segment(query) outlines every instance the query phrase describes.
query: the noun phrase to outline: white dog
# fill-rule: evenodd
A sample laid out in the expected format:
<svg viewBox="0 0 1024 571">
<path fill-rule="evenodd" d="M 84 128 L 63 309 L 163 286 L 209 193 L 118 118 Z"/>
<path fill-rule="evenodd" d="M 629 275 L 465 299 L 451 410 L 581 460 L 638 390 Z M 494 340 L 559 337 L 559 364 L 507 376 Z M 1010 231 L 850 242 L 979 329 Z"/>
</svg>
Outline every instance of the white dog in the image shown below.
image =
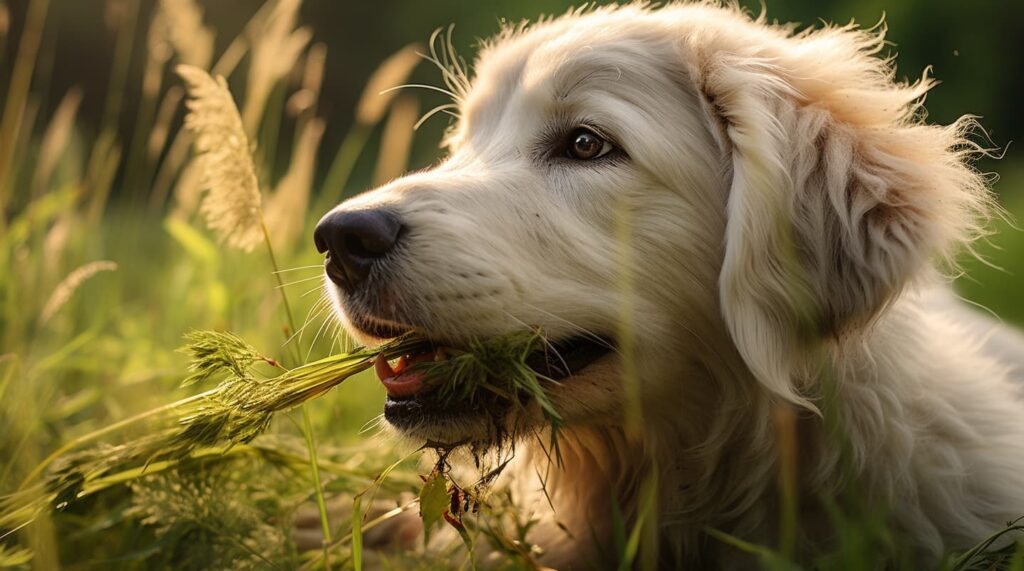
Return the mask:
<svg viewBox="0 0 1024 571">
<path fill-rule="evenodd" d="M 780 469 L 780 448 L 796 446 L 801 551 L 811 553 L 832 541 L 822 499 L 856 488 L 867 502 L 888 508 L 892 521 L 923 562 L 935 562 L 946 549 L 968 547 L 1024 514 L 1024 407 L 1020 382 L 1024 345 L 1014 333 L 959 306 L 941 274 L 958 248 L 979 235 L 993 207 L 984 179 L 969 163 L 978 148 L 967 141 L 970 119 L 949 126 L 925 125 L 920 104 L 934 82 L 897 83 L 889 60 L 880 57 L 882 36 L 848 25 L 796 32 L 712 2 L 593 9 L 507 30 L 483 49 L 470 81 L 457 65 L 444 71 L 457 99 L 459 118 L 445 141 L 450 154 L 443 162 L 345 202 L 326 215 L 315 232 L 318 249 L 328 252 L 328 288 L 350 333 L 370 342 L 414 330 L 448 346 L 532 327 L 542 329 L 564 361 L 560 382 L 546 387 L 568 426 L 561 431 L 562 466 L 553 466 L 546 484 L 552 507 L 540 496 L 537 475 L 550 462 L 531 433 L 546 426 L 538 407 L 440 405 L 417 376 L 384 364 L 377 367 L 389 395 L 384 417 L 402 432 L 422 440 L 487 443 L 509 433 L 522 438 L 510 475 L 521 494 L 532 492 L 540 524 L 531 532 L 546 564 L 561 568 L 589 567 L 611 539 L 613 500 L 628 520 L 636 518 L 645 471 L 657 469 L 658 556 L 662 565 L 739 566 L 743 558 L 706 532 L 710 528 L 770 546 L 780 542 Z M 829 413 L 840 419 L 844 437 L 829 435 Z M 789 410 L 796 436 L 777 431 Z M 633 401 L 642 412 L 642 429 L 631 423 Z"/>
</svg>

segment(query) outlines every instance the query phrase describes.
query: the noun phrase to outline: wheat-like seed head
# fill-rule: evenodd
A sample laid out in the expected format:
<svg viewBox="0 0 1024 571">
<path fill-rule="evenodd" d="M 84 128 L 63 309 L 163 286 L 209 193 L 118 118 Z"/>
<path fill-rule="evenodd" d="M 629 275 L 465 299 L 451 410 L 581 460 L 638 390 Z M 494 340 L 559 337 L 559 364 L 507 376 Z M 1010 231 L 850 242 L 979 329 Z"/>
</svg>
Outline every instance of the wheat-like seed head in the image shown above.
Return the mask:
<svg viewBox="0 0 1024 571">
<path fill-rule="evenodd" d="M 64 156 L 74 128 L 77 113 L 83 94 L 80 88 L 70 88 L 62 99 L 55 112 L 43 136 L 39 152 L 39 157 L 33 177 L 33 190 L 38 193 L 46 189 L 49 185 L 53 173 L 58 163 Z"/>
<path fill-rule="evenodd" d="M 129 0 L 107 0 L 104 7 L 104 21 L 110 31 L 118 31 L 123 27 L 129 25 L 128 19 L 132 8 Z"/>
<path fill-rule="evenodd" d="M 364 125 L 373 125 L 380 121 L 388 106 L 397 93 L 394 88 L 404 83 L 418 63 L 423 59 L 418 52 L 420 48 L 419 44 L 410 44 L 386 59 L 370 77 L 363 91 L 357 106 L 355 117 L 357 122 Z"/>
<path fill-rule="evenodd" d="M 323 120 L 314 118 L 304 123 L 296 137 L 288 170 L 279 182 L 273 194 L 268 200 L 266 223 L 275 247 L 287 247 L 292 245 L 303 229 L 307 209 L 315 172 L 315 160 L 318 148 L 325 126 Z"/>
<path fill-rule="evenodd" d="M 189 99 L 185 102 L 189 111 L 184 124 L 193 133 L 201 188 L 206 192 L 200 208 L 209 226 L 230 246 L 250 252 L 263 238 L 261 197 L 248 139 L 243 128 L 240 115 L 223 77 L 214 78 L 199 68 L 181 65 L 176 68 L 177 72 L 185 81 Z"/>
<path fill-rule="evenodd" d="M 203 9 L 193 0 L 160 0 L 157 17 L 161 21 L 154 20 L 154 28 L 151 33 L 165 33 L 165 41 L 170 44 L 181 63 L 208 70 L 213 56 L 215 34 L 212 29 L 203 24 Z M 150 46 L 158 39 L 150 37 Z M 156 28 L 159 22 L 160 28 Z"/>
<path fill-rule="evenodd" d="M 45 324 L 68 302 L 73 294 L 82 283 L 102 271 L 113 271 L 117 269 L 117 263 L 110 261 L 96 261 L 84 265 L 73 271 L 59 283 L 47 301 L 40 315 L 40 321 Z"/>
<path fill-rule="evenodd" d="M 246 132 L 252 134 L 258 126 L 268 98 L 274 86 L 288 73 L 294 69 L 301 54 L 312 37 L 312 31 L 308 27 L 295 28 L 301 0 L 276 0 L 272 10 L 265 18 L 255 21 L 248 31 L 252 46 L 251 59 L 247 81 L 246 99 L 242 115 Z"/>
<path fill-rule="evenodd" d="M 170 87 L 164 95 L 157 112 L 147 142 L 147 157 L 155 163 L 165 147 L 170 131 L 171 122 L 183 96 L 183 91 L 178 85 Z"/>
<path fill-rule="evenodd" d="M 307 53 L 302 74 L 302 87 L 291 96 L 286 103 L 286 110 L 290 116 L 308 118 L 314 115 L 322 84 L 326 57 L 326 45 L 322 43 L 316 43 L 310 47 Z"/>
<path fill-rule="evenodd" d="M 43 256 L 44 272 L 47 277 L 54 276 L 59 266 L 72 233 L 72 225 L 75 217 L 74 213 L 66 213 L 57 218 L 47 232 L 43 242 L 42 251 Z"/>
<path fill-rule="evenodd" d="M 383 184 L 403 174 L 407 168 L 414 132 L 414 128 L 419 118 L 419 103 L 416 97 L 408 94 L 404 94 L 396 99 L 385 123 L 381 138 L 379 158 L 374 172 L 373 183 L 376 186 Z"/>
<path fill-rule="evenodd" d="M 0 2 L 0 41 L 6 40 L 7 35 L 10 27 L 10 12 L 5 2 Z"/>
<path fill-rule="evenodd" d="M 160 6 L 153 15 L 147 34 L 146 41 L 146 49 L 147 65 L 154 63 L 166 63 L 174 54 L 174 49 L 170 41 L 170 37 L 169 25 L 166 13 Z"/>
</svg>

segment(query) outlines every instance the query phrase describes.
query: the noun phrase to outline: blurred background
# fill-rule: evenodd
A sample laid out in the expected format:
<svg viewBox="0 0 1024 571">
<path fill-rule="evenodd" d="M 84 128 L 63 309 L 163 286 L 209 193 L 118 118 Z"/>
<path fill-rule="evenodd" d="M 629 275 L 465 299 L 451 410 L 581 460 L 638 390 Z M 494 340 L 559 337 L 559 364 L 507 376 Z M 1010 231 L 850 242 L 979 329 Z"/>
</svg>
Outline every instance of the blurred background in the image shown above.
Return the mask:
<svg viewBox="0 0 1024 571">
<path fill-rule="evenodd" d="M 496 33 L 503 23 L 561 13 L 575 4 L 567 1 L 501 0 L 482 2 L 387 0 L 344 2 L 327 0 L 0 0 L 0 371 L 0 495 L 11 492 L 42 458 L 62 443 L 135 413 L 190 393 L 178 387 L 188 362 L 176 349 L 189 329 L 234 330 L 270 356 L 293 351 L 300 362 L 341 350 L 347 345 L 319 295 L 320 261 L 309 236 L 313 222 L 340 200 L 411 169 L 426 167 L 440 158 L 438 143 L 450 117 L 441 111 L 412 131 L 420 116 L 449 100 L 423 88 L 378 95 L 382 89 L 402 83 L 443 84 L 439 70 L 414 55 L 425 51 L 433 30 L 454 25 L 454 49 L 471 62 L 478 40 Z M 885 20 L 900 78 L 915 80 L 929 67 L 941 83 L 928 97 L 929 120 L 947 124 L 963 114 L 978 115 L 1000 160 L 984 159 L 979 169 L 1000 174 L 994 187 L 1010 216 L 1024 217 L 1024 151 L 1010 143 L 1024 136 L 1020 94 L 1024 92 L 1024 1 L 1010 0 L 768 0 L 768 19 L 810 25 L 856 21 L 867 28 Z M 261 244 L 249 253 L 225 246 L 203 223 L 189 135 L 182 129 L 184 91 L 172 67 L 182 62 L 225 75 L 251 142 L 276 259 L 272 262 Z M 148 514 L 137 498 L 153 499 L 160 489 L 139 489 L 134 494 L 108 495 L 0 540 L 0 568 L 15 544 L 34 547 L 38 569 L 80 557 L 98 567 L 115 560 L 146 568 L 165 555 L 179 567 L 189 553 L 197 568 L 236 548 L 183 523 L 194 505 L 172 513 Z M 373 426 L 384 392 L 365 374 L 311 406 L 319 445 L 331 465 L 324 487 L 336 494 L 364 487 L 397 453 L 368 446 L 358 430 Z M 956 282 L 963 295 L 1010 322 L 1024 324 L 1024 235 L 1006 220 L 995 220 L 991 240 L 978 246 L 983 261 L 965 257 L 966 274 Z M 281 514 L 310 499 L 308 473 L 297 469 L 287 484 L 270 477 L 228 481 L 240 498 L 263 497 L 259 509 L 219 506 L 237 525 L 258 514 L 241 536 L 261 537 L 274 557 L 286 552 L 287 534 Z M 275 425 L 273 433 L 284 440 L 299 433 L 292 417 Z M 411 469 L 392 491 L 414 491 L 419 482 Z M 140 531 L 132 522 L 145 517 L 173 523 Z M 281 292 L 288 296 L 295 318 L 293 325 L 282 311 Z M 265 457 L 245 473 L 267 475 Z M 305 461 L 300 448 L 287 448 L 299 464 Z M 756 14 L 759 2 L 740 2 Z"/>
<path fill-rule="evenodd" d="M 1004 180 L 995 186 L 1010 212 L 1022 211 L 1020 178 L 1024 157 L 1011 143 L 1024 134 L 1024 113 L 1014 111 L 1024 87 L 1024 76 L 1014 55 L 1024 48 L 1024 1 L 982 0 L 967 3 L 956 0 L 776 0 L 766 3 L 768 19 L 805 25 L 854 22 L 869 27 L 885 19 L 900 78 L 916 79 L 928 68 L 943 83 L 927 97 L 930 120 L 946 123 L 965 113 L 979 116 L 991 139 L 991 147 L 1005 153 L 1004 161 L 985 160 L 979 166 L 983 171 L 1000 173 Z M 497 0 L 483 4 L 442 0 L 428 3 L 402 0 L 343 2 L 308 0 L 299 7 L 297 24 L 311 27 L 310 45 L 321 44 L 327 55 L 317 112 L 328 125 L 319 143 L 313 192 L 334 199 L 367 187 L 373 182 L 375 153 L 362 153 L 344 189 L 322 187 L 330 162 L 352 125 L 354 108 L 369 77 L 386 57 L 412 42 L 425 43 L 434 29 L 455 25 L 454 45 L 470 60 L 478 39 L 496 33 L 501 23 L 560 13 L 575 4 L 565 1 Z M 144 96 L 140 85 L 127 86 L 113 104 L 107 94 L 129 78 L 140 78 L 146 65 L 145 42 L 158 3 L 154 0 L 51 0 L 35 70 L 33 97 L 40 118 L 52 114 L 70 88 L 82 90 L 77 125 L 86 141 L 113 122 L 122 141 L 130 140 Z M 220 0 L 201 2 L 203 21 L 213 33 L 214 53 L 221 54 L 245 28 L 263 0 Z M 437 142 L 448 118 L 442 114 L 423 124 L 413 140 L 407 164 L 410 169 L 428 165 L 439 156 Z M 0 81 L 10 77 L 14 44 L 25 21 L 29 0 L 5 0 L 7 32 L 0 50 Z M 975 279 L 1001 293 L 1011 292 L 1022 283 L 971 264 Z M 1024 272 L 1020 257 L 1007 256 L 987 250 L 992 262 L 1016 276 Z M 412 72 L 412 82 L 438 83 L 440 73 L 427 64 Z M 443 98 L 420 90 L 414 93 L 422 112 L 444 102 Z M 1005 307 L 996 300 L 1001 314 L 1014 321 L 1024 322 L 1024 304 Z M 125 181 L 123 168 L 118 170 L 114 195 L 137 192 L 123 183 L 141 184 L 138 180 Z M 972 282 L 961 287 L 972 298 L 985 299 L 983 288 Z M 274 167 L 278 173 L 286 168 L 287 154 L 279 152 Z M 129 67 L 122 78 L 112 74 L 114 63 Z M 739 3 L 756 13 L 761 3 L 747 0 Z M 369 148 L 376 146 L 379 130 L 369 134 Z M 240 61 L 242 74 L 248 62 Z M 282 136 L 281 147 L 290 145 Z"/>
</svg>

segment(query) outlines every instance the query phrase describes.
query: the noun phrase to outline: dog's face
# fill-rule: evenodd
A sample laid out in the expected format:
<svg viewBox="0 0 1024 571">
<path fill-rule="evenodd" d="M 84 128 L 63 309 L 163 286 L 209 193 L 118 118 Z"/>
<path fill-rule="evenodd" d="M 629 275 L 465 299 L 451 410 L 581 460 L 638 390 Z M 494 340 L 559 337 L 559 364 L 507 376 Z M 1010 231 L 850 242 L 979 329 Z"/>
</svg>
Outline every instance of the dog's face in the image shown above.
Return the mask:
<svg viewBox="0 0 1024 571">
<path fill-rule="evenodd" d="M 387 251 L 367 265 L 365 276 L 339 279 L 327 285 L 350 332 L 365 340 L 391 337 L 412 328 L 443 344 L 459 346 L 471 340 L 529 328 L 540 328 L 563 359 L 573 362 L 573 352 L 599 353 L 591 345 L 614 345 L 624 317 L 644 323 L 637 331 L 637 345 L 663 351 L 667 340 L 675 341 L 680 304 L 713 301 L 714 295 L 700 299 L 699 289 L 714 292 L 714 271 L 698 275 L 717 258 L 723 225 L 721 179 L 716 173 L 717 150 L 700 114 L 697 96 L 673 62 L 670 43 L 643 36 L 628 38 L 614 32 L 549 30 L 542 35 L 530 34 L 490 50 L 477 65 L 478 73 L 463 101 L 449 157 L 434 168 L 402 178 L 341 204 L 329 217 L 357 213 L 390 219 L 364 223 L 397 238 Z M 614 421 L 621 406 L 616 353 L 605 351 L 551 390 L 569 422 Z M 475 416 L 464 411 L 405 410 L 393 396 L 386 418 L 429 438 L 450 441 L 480 434 Z M 685 283 L 694 300 L 681 299 L 678 286 Z M 645 355 L 637 362 L 648 363 L 662 356 Z M 632 315 L 623 315 L 627 295 Z"/>
<path fill-rule="evenodd" d="M 748 42 L 772 43 L 783 34 L 764 35 L 764 27 L 734 12 L 706 6 L 677 6 L 656 12 L 631 7 L 570 16 L 504 38 L 485 50 L 476 65 L 476 76 L 458 102 L 460 119 L 449 139 L 449 156 L 434 168 L 406 176 L 343 203 L 326 215 L 317 228 L 317 248 L 328 253 L 327 287 L 349 332 L 367 343 L 415 330 L 442 345 L 465 346 L 468 342 L 523 329 L 540 329 L 569 366 L 560 382 L 547 388 L 568 423 L 616 423 L 622 416 L 621 350 L 607 349 L 629 339 L 629 356 L 644 400 L 660 404 L 666 414 L 679 414 L 680 382 L 706 357 L 726 359 L 736 349 L 763 385 L 786 398 L 799 398 L 773 378 L 791 348 L 785 327 L 801 318 L 789 316 L 794 299 L 809 303 L 815 319 L 830 326 L 882 302 L 904 277 L 885 275 L 874 293 L 864 277 L 855 293 L 844 293 L 831 272 L 845 275 L 851 271 L 799 243 L 795 252 L 776 252 L 777 228 L 757 219 L 755 191 L 772 196 L 799 153 L 788 137 L 820 138 L 820 134 L 787 131 L 801 128 L 803 102 L 782 83 L 792 80 L 767 67 L 750 76 L 750 86 L 725 74 L 722 60 L 708 58 L 701 35 L 686 28 L 745 26 Z M 544 422 L 536 407 L 464 406 L 432 403 L 416 380 L 384 364 L 377 369 L 390 395 L 384 414 L 393 425 L 414 436 L 443 442 L 492 440 L 497 433 L 530 429 Z M 844 237 L 827 235 L 840 213 L 802 213 L 793 188 L 762 214 L 771 221 L 819 215 L 823 221 L 808 240 L 841 257 Z M 796 276 L 783 276 L 789 253 L 807 268 Z M 717 38 L 730 57 L 746 46 Z M 824 115 L 821 128 L 832 128 L 832 115 Z"/>
</svg>

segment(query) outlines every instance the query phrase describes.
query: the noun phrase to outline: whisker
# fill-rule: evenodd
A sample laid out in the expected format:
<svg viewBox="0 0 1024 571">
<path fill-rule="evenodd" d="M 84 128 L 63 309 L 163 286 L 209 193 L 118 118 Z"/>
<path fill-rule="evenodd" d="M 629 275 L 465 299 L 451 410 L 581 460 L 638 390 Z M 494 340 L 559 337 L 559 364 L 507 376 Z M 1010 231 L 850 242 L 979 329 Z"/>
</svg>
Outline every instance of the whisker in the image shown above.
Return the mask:
<svg viewBox="0 0 1024 571">
<path fill-rule="evenodd" d="M 321 275 L 314 276 L 298 280 L 282 284 L 275 287 L 279 288 L 283 288 L 302 283 L 314 280 L 318 280 L 323 279 Z"/>
<path fill-rule="evenodd" d="M 414 124 L 413 129 L 416 130 L 431 117 L 440 112 L 448 112 L 449 109 L 458 108 L 458 105 L 454 103 L 449 103 L 437 106 L 426 113 Z M 453 114 L 452 115 L 457 117 L 457 115 Z"/>
<path fill-rule="evenodd" d="M 313 316 L 309 318 L 309 321 L 312 322 L 324 315 L 325 312 L 330 312 L 330 302 L 325 298 L 320 298 L 316 303 L 317 311 Z M 300 334 L 300 342 L 302 337 Z M 304 326 L 305 329 L 305 323 Z"/>
<path fill-rule="evenodd" d="M 318 329 L 316 334 L 310 344 L 309 349 L 307 352 L 306 359 L 307 363 L 309 361 L 317 342 L 330 320 L 325 318 Z"/>
<path fill-rule="evenodd" d="M 444 94 L 457 101 L 461 101 L 461 98 L 454 93 L 446 89 L 435 86 L 423 84 L 405 84 L 386 89 L 380 92 L 381 95 L 395 90 L 409 88 L 420 88 L 435 91 Z"/>
<path fill-rule="evenodd" d="M 287 346 L 291 342 L 297 337 L 299 342 L 301 342 L 303 332 L 315 318 L 319 316 L 323 311 L 330 306 L 324 303 L 329 300 L 325 298 L 321 298 L 313 304 L 307 314 L 302 326 L 296 331 L 284 342 L 283 346 Z"/>
<path fill-rule="evenodd" d="M 277 274 L 290 272 L 309 269 L 315 268 L 316 269 L 323 269 L 323 264 L 318 264 L 314 265 L 301 266 L 283 269 L 272 272 Z"/>
<path fill-rule="evenodd" d="M 317 285 L 317 286 L 300 295 L 300 298 L 303 298 L 314 292 L 319 291 L 323 292 L 323 285 Z"/>
<path fill-rule="evenodd" d="M 618 352 L 617 348 L 599 335 L 592 331 L 562 317 L 526 302 L 522 302 L 523 305 L 535 311 L 542 313 L 551 318 L 558 320 L 572 328 L 574 332 L 585 336 L 592 341 L 613 351 Z"/>
<path fill-rule="evenodd" d="M 379 430 L 383 429 L 386 421 L 384 418 L 383 413 L 369 420 L 358 430 L 357 434 L 361 436 L 372 430 Z"/>
</svg>

